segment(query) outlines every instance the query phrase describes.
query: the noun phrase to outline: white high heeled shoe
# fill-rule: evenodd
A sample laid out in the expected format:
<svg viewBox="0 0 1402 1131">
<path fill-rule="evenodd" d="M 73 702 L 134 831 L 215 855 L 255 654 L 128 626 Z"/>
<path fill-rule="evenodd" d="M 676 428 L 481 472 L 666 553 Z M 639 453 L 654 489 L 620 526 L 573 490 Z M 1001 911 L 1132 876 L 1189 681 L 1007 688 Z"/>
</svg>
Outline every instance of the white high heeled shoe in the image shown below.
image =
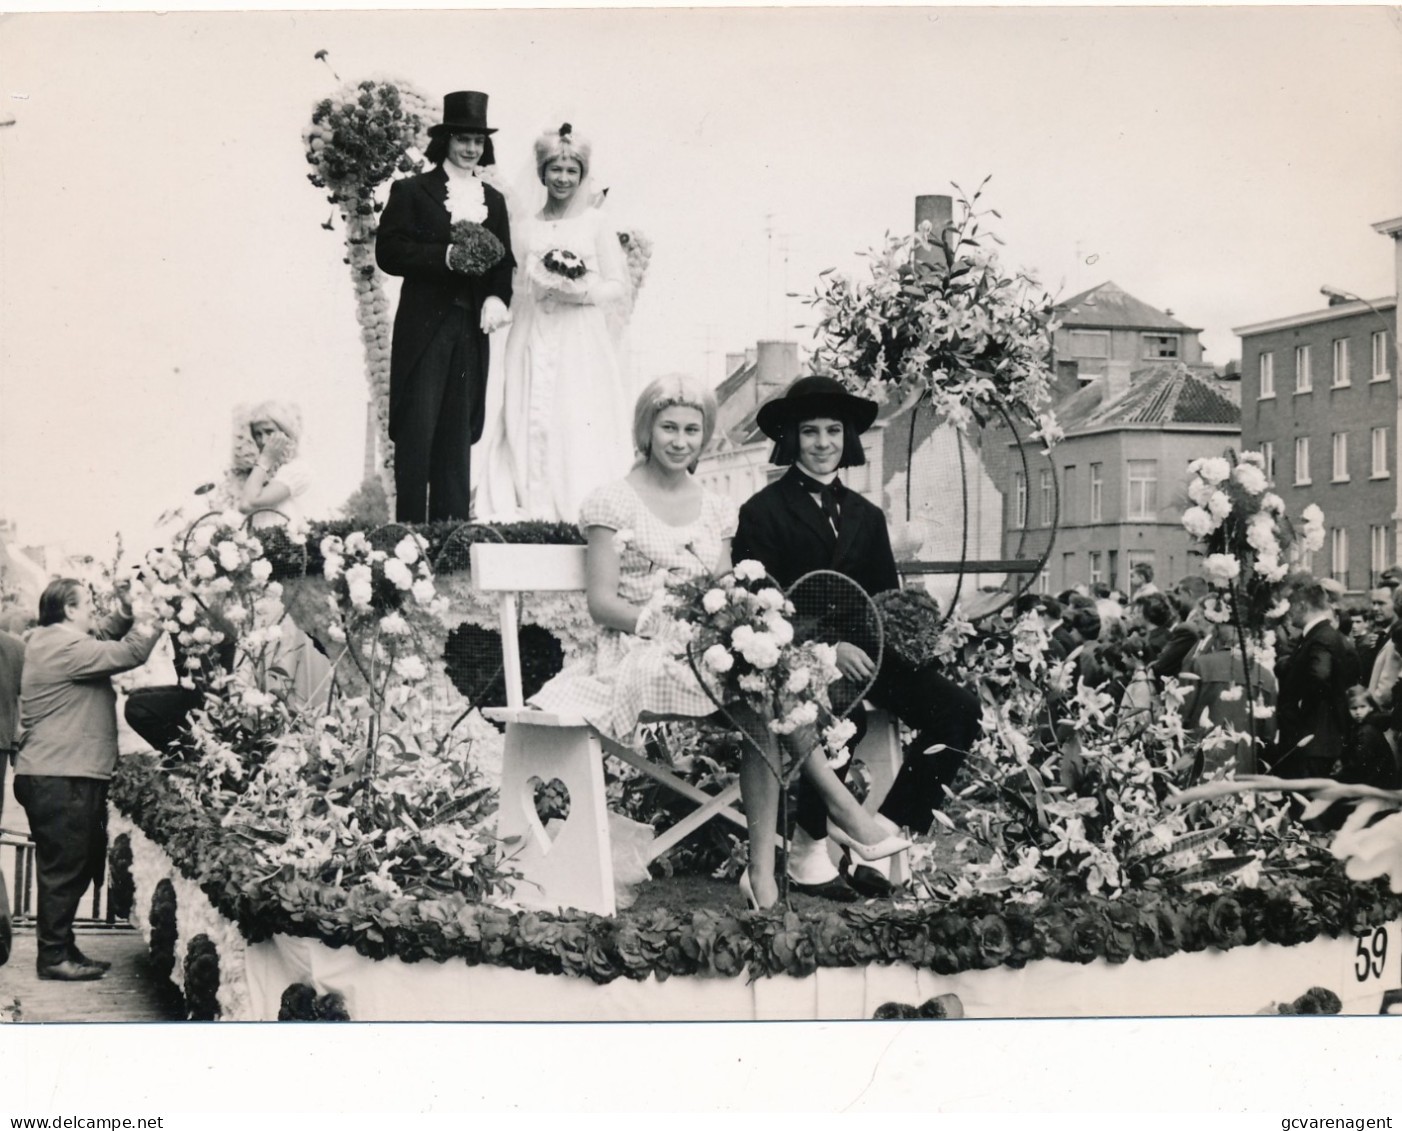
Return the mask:
<svg viewBox="0 0 1402 1131">
<path fill-rule="evenodd" d="M 884 859 L 902 852 L 910 847 L 910 841 L 899 835 L 890 835 L 881 841 L 874 844 L 865 844 L 855 839 L 829 820 L 827 828 L 830 836 L 840 844 L 851 850 L 853 854 L 868 862 Z"/>
</svg>

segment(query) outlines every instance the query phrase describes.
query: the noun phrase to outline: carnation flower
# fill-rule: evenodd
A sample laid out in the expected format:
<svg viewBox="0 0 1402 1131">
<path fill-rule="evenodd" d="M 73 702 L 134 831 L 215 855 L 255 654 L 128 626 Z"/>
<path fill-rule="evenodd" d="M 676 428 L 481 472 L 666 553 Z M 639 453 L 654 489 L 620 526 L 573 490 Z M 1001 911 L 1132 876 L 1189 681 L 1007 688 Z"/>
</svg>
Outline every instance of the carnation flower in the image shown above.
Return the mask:
<svg viewBox="0 0 1402 1131">
<path fill-rule="evenodd" d="M 1238 701 L 1242 698 L 1244 691 L 1243 686 L 1234 684 L 1220 691 L 1219 698 L 1221 702 L 1233 702 Z"/>
<path fill-rule="evenodd" d="M 194 529 L 191 535 L 191 543 L 197 551 L 203 553 L 211 544 L 215 531 L 210 524 L 201 524 Z"/>
<path fill-rule="evenodd" d="M 215 577 L 217 570 L 215 563 L 208 557 L 202 555 L 195 561 L 195 573 L 197 577 L 203 580 L 209 580 Z"/>
<path fill-rule="evenodd" d="M 1261 506 L 1263 510 L 1277 516 L 1283 514 L 1285 510 L 1285 505 L 1283 499 L 1277 494 L 1268 492 L 1262 496 L 1261 502 Z"/>
<path fill-rule="evenodd" d="M 787 603 L 783 593 L 778 588 L 768 587 L 759 591 L 755 596 L 762 609 L 783 612 Z"/>
<path fill-rule="evenodd" d="M 712 588 L 705 593 L 702 599 L 702 606 L 707 614 L 714 614 L 725 608 L 727 601 L 726 594 L 718 588 Z"/>
<path fill-rule="evenodd" d="M 1324 521 L 1324 515 L 1322 510 L 1317 504 L 1311 503 L 1305 507 L 1301 513 L 1302 520 L 1307 524 L 1312 525 L 1322 525 Z"/>
<path fill-rule="evenodd" d="M 320 551 L 323 557 L 341 556 L 344 552 L 345 547 L 341 537 L 333 535 L 328 535 L 321 540 Z"/>
<path fill-rule="evenodd" d="M 420 559 L 420 549 L 416 537 L 411 534 L 405 536 L 396 546 L 394 552 L 397 559 L 408 565 L 412 565 Z"/>
<path fill-rule="evenodd" d="M 1228 478 L 1231 472 L 1231 466 L 1225 458 L 1220 457 L 1202 458 L 1196 472 L 1207 482 L 1215 485 L 1222 482 Z"/>
<path fill-rule="evenodd" d="M 435 595 L 435 590 L 432 580 L 428 578 L 420 578 L 414 582 L 410 589 L 415 600 L 421 604 L 427 604 L 432 601 Z"/>
<path fill-rule="evenodd" d="M 733 569 L 734 576 L 739 580 L 760 580 L 766 576 L 766 570 L 762 563 L 752 559 L 747 559 L 736 564 Z"/>
<path fill-rule="evenodd" d="M 223 615 L 226 620 L 235 625 L 243 623 L 248 617 L 248 611 L 242 604 L 234 604 L 223 610 Z"/>
<path fill-rule="evenodd" d="M 800 667 L 792 671 L 785 683 L 785 691 L 794 694 L 802 693 L 811 683 L 811 672 L 805 667 Z"/>
<path fill-rule="evenodd" d="M 251 576 L 259 583 L 265 582 L 270 578 L 272 571 L 272 565 L 266 558 L 259 558 L 252 563 L 250 567 Z"/>
<path fill-rule="evenodd" d="M 781 656 L 781 647 L 770 633 L 758 633 L 751 631 L 737 647 L 748 663 L 760 670 L 767 670 L 777 665 Z"/>
<path fill-rule="evenodd" d="M 1249 465 L 1264 469 L 1265 467 L 1265 459 L 1263 454 L 1258 451 L 1247 451 L 1241 453 L 1238 458 L 1239 465 Z"/>
<path fill-rule="evenodd" d="M 370 566 L 358 564 L 348 569 L 345 574 L 350 601 L 355 608 L 366 609 L 370 607 L 373 597 L 373 578 Z"/>
<path fill-rule="evenodd" d="M 397 658 L 393 663 L 394 671 L 404 679 L 411 682 L 423 679 L 427 674 L 427 668 L 422 658 L 416 655 L 408 655 Z"/>
<path fill-rule="evenodd" d="M 1264 473 L 1258 466 L 1247 463 L 1240 463 L 1233 473 L 1233 477 L 1248 494 L 1258 495 L 1264 492 L 1269 484 Z"/>
<path fill-rule="evenodd" d="M 770 688 L 765 676 L 753 672 L 742 674 L 737 681 L 741 691 L 752 694 L 766 694 Z"/>
<path fill-rule="evenodd" d="M 344 548 L 345 553 L 350 554 L 364 555 L 371 549 L 367 538 L 363 531 L 356 530 L 350 533 L 345 539 Z"/>
<path fill-rule="evenodd" d="M 346 639 L 346 635 L 344 630 L 339 624 L 333 623 L 327 627 L 327 634 L 330 639 L 337 643 L 345 643 Z"/>
<path fill-rule="evenodd" d="M 717 643 L 707 648 L 703 655 L 703 664 L 712 671 L 722 675 L 732 669 L 734 665 L 734 656 L 721 644 Z"/>
<path fill-rule="evenodd" d="M 1218 553 L 1208 555 L 1203 564 L 1203 571 L 1215 585 L 1224 586 L 1231 581 L 1235 580 L 1240 574 L 1240 563 L 1235 557 L 1229 554 Z"/>
<path fill-rule="evenodd" d="M 1215 489 L 1203 479 L 1194 477 L 1190 482 L 1187 491 L 1191 500 L 1200 505 L 1204 505 Z"/>
<path fill-rule="evenodd" d="M 773 637 L 777 644 L 781 647 L 791 643 L 794 637 L 794 631 L 791 623 L 778 613 L 772 611 L 765 614 L 763 621 L 768 634 Z"/>
<path fill-rule="evenodd" d="M 225 571 L 232 572 L 238 570 L 242 564 L 242 558 L 238 546 L 232 541 L 226 540 L 219 543 L 216 548 L 220 564 Z"/>
<path fill-rule="evenodd" d="M 1258 719 L 1267 720 L 1273 718 L 1275 714 L 1275 708 L 1271 705 L 1262 703 L 1258 703 L 1253 706 L 1253 717 Z"/>
<path fill-rule="evenodd" d="M 845 747 L 855 737 L 857 730 L 856 725 L 849 719 L 845 718 L 836 721 L 823 731 L 823 739 L 826 746 L 831 750 L 837 750 Z"/>
<path fill-rule="evenodd" d="M 410 631 L 409 625 L 401 614 L 394 612 L 382 617 L 379 623 L 380 631 L 388 635 L 397 636 L 408 635 Z"/>
<path fill-rule="evenodd" d="M 1279 556 L 1279 546 L 1275 536 L 1276 527 L 1274 521 L 1268 513 L 1258 511 L 1248 522 L 1246 533 L 1246 541 L 1253 548 L 1264 555 L 1271 556 Z"/>
<path fill-rule="evenodd" d="M 1206 510 L 1198 506 L 1186 508 L 1182 516 L 1182 525 L 1190 535 L 1196 538 L 1205 538 L 1218 528 L 1219 522 Z"/>
<path fill-rule="evenodd" d="M 325 556 L 323 568 L 323 576 L 328 581 L 332 581 L 339 577 L 344 567 L 344 558 L 334 553 Z"/>
<path fill-rule="evenodd" d="M 181 604 L 178 615 L 178 619 L 182 624 L 189 625 L 194 624 L 198 614 L 198 607 L 194 601 L 189 599 L 184 599 Z"/>
<path fill-rule="evenodd" d="M 213 635 L 209 628 L 203 625 L 197 625 L 190 634 L 195 643 L 203 644 L 207 644 L 212 641 Z"/>
<path fill-rule="evenodd" d="M 1282 581 L 1288 573 L 1288 568 L 1276 555 L 1262 554 L 1257 560 L 1254 565 L 1255 572 L 1263 577 L 1271 583 Z"/>
<path fill-rule="evenodd" d="M 1214 491 L 1208 500 L 1206 505 L 1209 512 L 1219 521 L 1224 519 L 1230 515 L 1232 508 L 1231 500 L 1226 494 L 1220 491 Z"/>
<path fill-rule="evenodd" d="M 395 585 L 398 590 L 405 591 L 410 590 L 415 580 L 411 569 L 400 559 L 396 557 L 386 559 L 382 567 L 385 578 Z"/>
</svg>

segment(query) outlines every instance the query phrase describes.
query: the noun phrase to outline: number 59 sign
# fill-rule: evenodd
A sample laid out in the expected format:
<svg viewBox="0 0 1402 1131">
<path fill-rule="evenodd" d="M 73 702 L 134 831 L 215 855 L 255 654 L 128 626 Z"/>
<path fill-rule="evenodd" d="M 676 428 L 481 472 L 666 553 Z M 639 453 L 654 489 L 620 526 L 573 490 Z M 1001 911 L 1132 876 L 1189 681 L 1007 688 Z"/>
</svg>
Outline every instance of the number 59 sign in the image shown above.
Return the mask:
<svg viewBox="0 0 1402 1131">
<path fill-rule="evenodd" d="M 1387 926 L 1379 926 L 1371 931 L 1356 934 L 1353 967 L 1354 981 L 1359 984 L 1383 979 L 1389 956 L 1389 932 Z M 1396 981 L 1394 977 L 1388 981 Z"/>
</svg>

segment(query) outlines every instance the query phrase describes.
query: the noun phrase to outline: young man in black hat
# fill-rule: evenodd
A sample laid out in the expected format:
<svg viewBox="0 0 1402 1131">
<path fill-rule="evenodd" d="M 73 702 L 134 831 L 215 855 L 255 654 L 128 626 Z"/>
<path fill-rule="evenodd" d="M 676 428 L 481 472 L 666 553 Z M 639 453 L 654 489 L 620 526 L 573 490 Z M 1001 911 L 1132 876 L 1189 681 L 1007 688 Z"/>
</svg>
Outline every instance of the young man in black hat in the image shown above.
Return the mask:
<svg viewBox="0 0 1402 1131">
<path fill-rule="evenodd" d="M 859 436 L 875 421 L 876 403 L 850 394 L 835 379 L 810 375 L 796 380 L 784 394 L 761 407 L 756 421 L 776 444 L 770 462 L 791 466 L 786 474 L 757 493 L 742 506 L 731 557 L 758 560 L 785 588 L 813 570 L 834 570 L 856 581 L 869 595 L 900 586 L 884 512 L 838 480 L 839 469 L 866 463 Z M 862 685 L 876 673 L 868 699 L 896 715 L 915 732 L 902 767 L 878 812 L 877 820 L 894 833 L 903 828 L 924 834 L 980 729 L 981 708 L 977 697 L 929 667 L 915 670 L 884 661 L 878 672 L 869 655 L 853 643 L 838 646 L 838 664 L 848 678 Z M 826 812 L 819 798 L 800 784 L 796 831 L 789 856 L 789 874 L 801 891 L 850 901 L 857 893 L 885 895 L 891 887 L 877 867 L 857 866 L 844 885 L 827 854 Z"/>
</svg>

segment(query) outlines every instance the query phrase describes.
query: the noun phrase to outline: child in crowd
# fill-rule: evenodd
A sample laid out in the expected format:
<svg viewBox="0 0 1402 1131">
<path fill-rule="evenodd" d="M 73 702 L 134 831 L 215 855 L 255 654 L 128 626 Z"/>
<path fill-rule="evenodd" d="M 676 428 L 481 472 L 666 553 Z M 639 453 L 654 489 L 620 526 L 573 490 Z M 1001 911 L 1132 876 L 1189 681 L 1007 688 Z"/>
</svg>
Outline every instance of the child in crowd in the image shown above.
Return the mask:
<svg viewBox="0 0 1402 1131">
<path fill-rule="evenodd" d="M 1338 777 L 1342 781 L 1388 789 L 1397 789 L 1402 782 L 1395 755 L 1386 735 L 1388 716 L 1371 701 L 1365 687 L 1356 684 L 1348 690 L 1350 716 L 1353 721 L 1353 734 L 1344 747 L 1342 769 Z"/>
</svg>

